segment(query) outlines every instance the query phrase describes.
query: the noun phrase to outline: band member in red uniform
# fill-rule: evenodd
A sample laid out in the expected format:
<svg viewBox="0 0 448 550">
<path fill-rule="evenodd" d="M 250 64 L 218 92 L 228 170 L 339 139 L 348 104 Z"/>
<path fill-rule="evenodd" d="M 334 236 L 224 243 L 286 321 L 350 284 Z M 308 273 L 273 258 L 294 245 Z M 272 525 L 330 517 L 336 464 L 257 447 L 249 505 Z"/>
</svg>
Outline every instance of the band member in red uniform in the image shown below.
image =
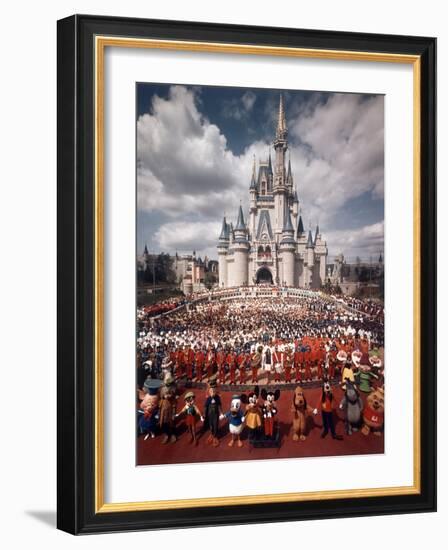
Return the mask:
<svg viewBox="0 0 448 550">
<path fill-rule="evenodd" d="M 305 378 L 307 381 L 311 381 L 312 377 L 311 370 L 311 349 L 309 345 L 307 345 L 304 353 L 305 373 Z"/>
<path fill-rule="evenodd" d="M 237 361 L 239 372 L 239 383 L 241 384 L 245 384 L 246 378 L 246 369 L 247 357 L 244 351 L 242 350 L 241 350 L 237 357 Z"/>
<path fill-rule="evenodd" d="M 210 380 L 210 379 L 213 375 L 214 364 L 215 360 L 215 356 L 214 351 L 210 348 L 206 354 L 205 365 L 207 373 L 207 379 Z"/>
<path fill-rule="evenodd" d="M 236 359 L 236 354 L 231 348 L 228 353 L 226 358 L 226 362 L 229 368 L 230 374 L 230 384 L 236 384 L 236 366 L 237 368 Z"/>
<path fill-rule="evenodd" d="M 176 378 L 180 378 L 183 376 L 184 372 L 184 354 L 182 349 L 181 348 L 176 351 L 175 370 L 175 374 Z"/>
<path fill-rule="evenodd" d="M 329 354 L 329 376 L 330 380 L 334 378 L 335 376 L 335 370 L 337 362 L 337 358 L 336 357 L 338 352 L 337 348 L 334 344 Z"/>
<path fill-rule="evenodd" d="M 301 374 L 301 357 L 302 355 L 300 350 L 301 346 L 301 345 L 300 341 L 297 346 L 296 350 L 294 354 L 294 360 L 295 378 L 296 382 L 300 384 L 302 379 Z"/>
<path fill-rule="evenodd" d="M 274 380 L 276 382 L 280 382 L 281 373 L 283 370 L 283 359 L 284 357 L 283 352 L 281 352 L 278 345 L 276 345 L 273 352 L 272 356 L 273 360 Z"/>
<path fill-rule="evenodd" d="M 225 350 L 224 350 L 220 348 L 217 354 L 216 359 L 218 369 L 219 381 L 222 385 L 223 383 L 224 385 L 226 376 L 225 367 L 226 355 Z"/>
<path fill-rule="evenodd" d="M 251 361 L 252 379 L 252 383 L 257 383 L 258 381 L 258 370 L 261 364 L 262 358 L 262 348 L 263 347 L 259 346 L 256 351 L 251 356 Z"/>
<path fill-rule="evenodd" d="M 201 381 L 202 379 L 204 367 L 205 355 L 203 350 L 199 349 L 198 348 L 195 354 L 195 359 L 196 379 L 197 381 Z"/>
<path fill-rule="evenodd" d="M 289 348 L 285 351 L 284 356 L 284 365 L 285 383 L 290 383 L 291 381 L 291 374 L 293 362 L 294 358 L 292 350 Z"/>
<path fill-rule="evenodd" d="M 187 381 L 191 382 L 193 377 L 193 372 L 194 354 L 195 356 L 193 349 L 191 349 L 190 345 L 188 345 L 184 353 L 184 359 L 186 374 Z"/>
</svg>

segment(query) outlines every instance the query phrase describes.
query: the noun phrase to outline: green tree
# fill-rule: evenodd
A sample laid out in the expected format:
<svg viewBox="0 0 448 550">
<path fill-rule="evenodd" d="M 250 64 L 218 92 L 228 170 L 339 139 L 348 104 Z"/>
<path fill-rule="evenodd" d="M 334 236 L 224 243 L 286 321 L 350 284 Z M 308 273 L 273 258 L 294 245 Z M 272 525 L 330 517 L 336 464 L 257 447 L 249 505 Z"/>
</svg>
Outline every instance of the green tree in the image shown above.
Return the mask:
<svg viewBox="0 0 448 550">
<path fill-rule="evenodd" d="M 208 270 L 205 274 L 204 279 L 204 284 L 206 287 L 206 288 L 210 290 L 215 283 L 217 282 L 217 278 L 215 274 L 209 271 Z"/>
</svg>

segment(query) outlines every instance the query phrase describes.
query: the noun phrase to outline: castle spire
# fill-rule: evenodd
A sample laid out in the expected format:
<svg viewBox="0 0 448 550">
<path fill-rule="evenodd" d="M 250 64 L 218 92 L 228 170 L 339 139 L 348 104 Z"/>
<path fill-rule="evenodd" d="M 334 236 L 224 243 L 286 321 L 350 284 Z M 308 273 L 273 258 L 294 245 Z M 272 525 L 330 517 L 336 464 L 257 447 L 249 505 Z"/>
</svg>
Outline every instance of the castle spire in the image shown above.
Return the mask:
<svg viewBox="0 0 448 550">
<path fill-rule="evenodd" d="M 288 207 L 286 207 L 284 224 L 283 228 L 283 232 L 289 232 L 293 233 L 294 232 L 294 228 L 292 224 L 291 219 L 290 211 Z"/>
<path fill-rule="evenodd" d="M 144 251 L 144 255 L 149 255 L 148 248 L 147 249 L 147 244 L 145 243 Z"/>
<path fill-rule="evenodd" d="M 236 226 L 234 230 L 237 231 L 243 231 L 246 229 L 245 225 L 243 212 L 241 204 L 240 204 L 237 222 Z"/>
<path fill-rule="evenodd" d="M 229 230 L 225 215 L 224 214 L 222 225 L 221 234 L 220 232 L 219 240 L 228 240 L 229 238 Z"/>
<path fill-rule="evenodd" d="M 276 135 L 278 139 L 285 139 L 287 132 L 285 113 L 284 109 L 283 96 L 284 95 L 280 94 L 278 115 L 277 130 Z"/>
<path fill-rule="evenodd" d="M 271 152 L 270 147 L 269 150 L 269 154 L 268 167 L 270 175 L 274 174 L 273 173 L 272 167 Z"/>
<path fill-rule="evenodd" d="M 308 235 L 308 239 L 307 243 L 306 248 L 314 248 L 314 245 L 311 231 L 310 229 Z"/>
<path fill-rule="evenodd" d="M 319 230 L 319 226 L 317 223 L 316 227 L 314 240 L 314 244 L 316 245 L 317 239 L 320 232 Z"/>
<path fill-rule="evenodd" d="M 304 227 L 301 214 L 300 214 L 298 222 L 298 227 L 297 231 L 299 236 L 303 234 L 304 232 Z"/>
<path fill-rule="evenodd" d="M 250 187 L 251 191 L 252 189 L 256 189 L 256 158 L 254 154 L 253 159 L 253 168 L 251 182 Z"/>
</svg>

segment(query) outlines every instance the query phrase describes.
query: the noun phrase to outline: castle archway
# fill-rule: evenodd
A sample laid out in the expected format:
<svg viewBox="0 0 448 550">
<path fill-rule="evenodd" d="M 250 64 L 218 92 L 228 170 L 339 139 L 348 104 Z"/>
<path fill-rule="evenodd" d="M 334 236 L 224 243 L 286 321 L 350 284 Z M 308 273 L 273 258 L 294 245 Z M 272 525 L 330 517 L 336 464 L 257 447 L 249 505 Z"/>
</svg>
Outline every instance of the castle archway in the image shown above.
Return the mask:
<svg viewBox="0 0 448 550">
<path fill-rule="evenodd" d="M 257 271 L 256 278 L 256 283 L 259 284 L 273 284 L 273 279 L 271 271 L 266 267 L 262 267 Z"/>
</svg>

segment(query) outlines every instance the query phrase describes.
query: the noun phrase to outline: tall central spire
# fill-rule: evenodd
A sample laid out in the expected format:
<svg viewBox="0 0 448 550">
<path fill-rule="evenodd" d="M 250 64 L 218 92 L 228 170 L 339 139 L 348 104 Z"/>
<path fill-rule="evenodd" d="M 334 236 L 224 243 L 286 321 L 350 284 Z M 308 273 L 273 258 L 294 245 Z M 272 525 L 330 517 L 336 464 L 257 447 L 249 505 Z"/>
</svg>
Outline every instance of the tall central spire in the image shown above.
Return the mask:
<svg viewBox="0 0 448 550">
<path fill-rule="evenodd" d="M 278 119 L 276 135 L 277 139 L 285 139 L 287 134 L 286 120 L 285 115 L 283 99 L 283 95 L 280 95 L 279 104 Z"/>
</svg>

